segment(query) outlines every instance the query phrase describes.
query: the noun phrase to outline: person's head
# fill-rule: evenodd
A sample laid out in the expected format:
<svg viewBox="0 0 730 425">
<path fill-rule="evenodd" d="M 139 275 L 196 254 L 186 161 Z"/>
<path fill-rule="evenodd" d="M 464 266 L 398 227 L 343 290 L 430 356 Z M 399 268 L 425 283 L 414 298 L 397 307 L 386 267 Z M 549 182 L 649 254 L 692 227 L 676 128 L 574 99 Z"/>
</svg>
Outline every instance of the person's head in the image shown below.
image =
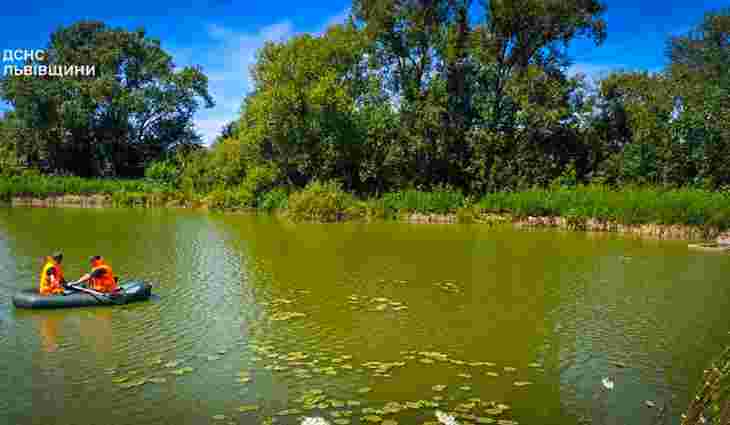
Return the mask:
<svg viewBox="0 0 730 425">
<path fill-rule="evenodd" d="M 63 253 L 59 251 L 52 254 L 51 259 L 57 263 L 59 263 L 60 264 L 63 260 Z"/>
<path fill-rule="evenodd" d="M 89 257 L 89 259 L 90 265 L 93 267 L 100 263 L 103 260 L 101 256 L 97 255 Z"/>
</svg>

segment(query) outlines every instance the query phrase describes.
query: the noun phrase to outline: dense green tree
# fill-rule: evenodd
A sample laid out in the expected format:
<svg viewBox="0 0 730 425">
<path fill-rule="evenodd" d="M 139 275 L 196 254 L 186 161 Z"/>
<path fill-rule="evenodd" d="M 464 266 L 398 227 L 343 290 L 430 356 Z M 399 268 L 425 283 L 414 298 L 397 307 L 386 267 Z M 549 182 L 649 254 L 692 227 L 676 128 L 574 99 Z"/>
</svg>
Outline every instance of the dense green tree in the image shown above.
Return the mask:
<svg viewBox="0 0 730 425">
<path fill-rule="evenodd" d="M 191 67 L 176 70 L 171 58 L 161 47 L 159 42 L 146 36 L 142 29 L 134 32 L 110 28 L 99 22 L 80 22 L 54 32 L 46 51 L 48 56 L 32 65 L 64 65 L 94 66 L 95 75 L 70 77 L 7 76 L 0 84 L 0 95 L 13 106 L 18 118 L 23 124 L 26 137 L 34 140 L 33 153 L 46 160 L 51 170 L 64 170 L 84 176 L 99 175 L 106 167 L 114 175 L 138 175 L 144 164 L 177 146 L 196 144 L 200 140 L 193 130 L 192 118 L 202 99 L 204 106 L 212 106 L 212 99 L 207 90 L 207 79 L 199 68 Z"/>
</svg>

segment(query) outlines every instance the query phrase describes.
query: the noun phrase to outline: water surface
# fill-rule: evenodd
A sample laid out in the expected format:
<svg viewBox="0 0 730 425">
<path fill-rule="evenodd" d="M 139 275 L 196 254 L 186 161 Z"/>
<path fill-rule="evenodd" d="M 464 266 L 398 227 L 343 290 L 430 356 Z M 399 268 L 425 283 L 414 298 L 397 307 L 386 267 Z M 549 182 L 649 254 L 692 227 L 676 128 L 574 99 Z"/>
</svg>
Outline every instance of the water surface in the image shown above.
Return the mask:
<svg viewBox="0 0 730 425">
<path fill-rule="evenodd" d="M 276 423 L 296 423 L 299 415 L 349 418 L 354 425 L 391 401 L 403 404 L 382 416 L 408 425 L 433 420 L 434 403 L 447 412 L 459 408 L 477 418 L 512 420 L 521 424 L 650 423 L 659 410 L 645 407 L 645 399 L 670 408 L 675 417 L 684 409 L 707 364 L 727 342 L 730 256 L 688 251 L 686 242 L 637 240 L 608 234 L 516 230 L 475 225 L 426 225 L 395 223 L 292 224 L 269 217 L 210 214 L 177 210 L 2 208 L 0 212 L 0 373 L 8 382 L 0 388 L 0 419 L 7 424 L 133 425 L 254 423 L 278 413 Z M 87 256 L 105 255 L 120 278 L 141 278 L 154 284 L 155 300 L 135 305 L 49 311 L 15 310 L 9 299 L 16 290 L 36 285 L 42 256 L 58 249 L 64 250 L 66 275 L 71 280 L 83 273 Z M 302 393 L 324 392 L 313 411 L 302 408 Z M 511 407 L 500 415 L 486 413 L 489 401 Z M 603 390 L 600 380 L 609 375 L 615 382 L 614 391 Z M 239 406 L 257 406 L 257 411 L 239 412 Z"/>
</svg>

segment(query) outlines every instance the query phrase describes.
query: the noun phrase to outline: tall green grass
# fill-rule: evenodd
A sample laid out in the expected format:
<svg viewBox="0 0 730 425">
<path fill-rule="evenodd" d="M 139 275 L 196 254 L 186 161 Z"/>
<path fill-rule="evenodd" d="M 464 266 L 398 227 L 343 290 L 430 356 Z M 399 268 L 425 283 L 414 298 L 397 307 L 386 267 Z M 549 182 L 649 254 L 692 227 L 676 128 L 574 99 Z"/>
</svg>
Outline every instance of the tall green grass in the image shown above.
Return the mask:
<svg viewBox="0 0 730 425">
<path fill-rule="evenodd" d="M 503 192 L 488 194 L 475 205 L 459 192 L 442 187 L 430 192 L 411 190 L 387 193 L 376 199 L 361 200 L 343 190 L 339 184 L 332 182 L 312 182 L 305 189 L 289 194 L 279 187 L 255 196 L 247 187 L 221 188 L 207 194 L 205 201 L 212 208 L 257 208 L 269 211 L 286 209 L 289 216 L 296 220 L 332 221 L 356 217 L 391 218 L 404 213 L 445 214 L 456 213 L 460 222 L 474 222 L 482 212 L 507 213 L 518 217 L 535 216 L 561 216 L 577 222 L 591 218 L 624 224 L 673 224 L 694 225 L 723 230 L 730 229 L 730 192 L 712 192 L 696 189 L 626 188 L 617 190 L 597 185 L 558 189 L 536 189 L 519 192 Z M 200 198 L 204 194 L 190 194 L 182 190 L 177 191 L 167 185 L 149 180 L 96 179 L 35 175 L 0 177 L 0 199 L 9 200 L 15 196 L 28 196 L 38 198 L 67 194 L 80 195 L 108 194 L 115 205 L 129 206 L 142 205 L 163 205 L 169 201 L 189 201 Z"/>
<path fill-rule="evenodd" d="M 584 219 L 592 218 L 624 224 L 674 224 L 695 225 L 718 228 L 722 230 L 730 228 L 730 192 L 712 192 L 694 189 L 627 188 L 619 190 L 613 190 L 599 186 L 582 186 L 573 189 L 551 190 L 538 189 L 520 192 L 510 192 L 490 194 L 481 199 L 477 206 L 488 212 L 509 213 L 518 217 L 535 216 L 560 216 Z"/>
<path fill-rule="evenodd" d="M 444 214 L 452 213 L 465 205 L 465 197 L 459 192 L 443 188 L 437 188 L 436 190 L 429 192 L 413 190 L 402 191 L 384 194 L 381 199 L 382 206 L 387 212 L 392 213 L 410 212 Z"/>
<path fill-rule="evenodd" d="M 38 198 L 46 198 L 51 196 L 68 194 L 75 195 L 112 194 L 123 193 L 154 194 L 166 193 L 173 191 L 167 186 L 146 180 L 100 179 L 92 179 L 77 177 L 69 177 L 34 175 L 27 176 L 16 176 L 0 177 L 0 199 L 7 201 L 17 196 L 26 196 Z"/>
</svg>

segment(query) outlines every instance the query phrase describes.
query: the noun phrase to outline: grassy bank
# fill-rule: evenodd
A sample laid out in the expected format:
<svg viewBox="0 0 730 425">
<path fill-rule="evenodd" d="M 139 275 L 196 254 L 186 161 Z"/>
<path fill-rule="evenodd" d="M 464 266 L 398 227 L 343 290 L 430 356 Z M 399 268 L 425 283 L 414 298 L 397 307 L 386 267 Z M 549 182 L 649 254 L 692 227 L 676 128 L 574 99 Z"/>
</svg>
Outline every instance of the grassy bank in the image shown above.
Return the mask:
<svg viewBox="0 0 730 425">
<path fill-rule="evenodd" d="M 121 206 L 150 205 L 198 205 L 220 210 L 257 209 L 266 211 L 279 210 L 295 221 L 335 221 L 353 219 L 394 219 L 418 216 L 430 217 L 437 216 L 452 217 L 446 221 L 469 222 L 478 221 L 486 215 L 507 215 L 517 220 L 533 217 L 559 217 L 575 227 L 590 220 L 630 226 L 645 225 L 676 225 L 691 226 L 722 231 L 730 229 L 730 193 L 688 189 L 630 188 L 615 190 L 600 186 L 584 186 L 556 189 L 537 189 L 518 192 L 507 192 L 487 194 L 480 199 L 470 198 L 444 187 L 429 191 L 407 190 L 383 194 L 376 198 L 362 199 L 344 191 L 335 183 L 314 182 L 302 190 L 290 193 L 280 188 L 261 193 L 256 196 L 242 196 L 239 190 L 219 189 L 206 194 L 196 194 L 149 180 L 86 179 L 75 177 L 34 176 L 7 177 L 0 181 L 0 198 L 7 201 L 16 198 L 44 199 L 66 195 L 86 196 L 103 195 L 110 204 Z"/>
<path fill-rule="evenodd" d="M 149 180 L 135 179 L 89 179 L 77 177 L 70 177 L 35 175 L 0 177 L 0 199 L 7 202 L 15 198 L 21 198 L 43 200 L 66 196 L 88 197 L 93 196 L 104 196 L 109 203 L 119 206 L 152 205 L 164 205 L 171 201 L 181 200 L 181 193 L 169 186 Z"/>
</svg>

